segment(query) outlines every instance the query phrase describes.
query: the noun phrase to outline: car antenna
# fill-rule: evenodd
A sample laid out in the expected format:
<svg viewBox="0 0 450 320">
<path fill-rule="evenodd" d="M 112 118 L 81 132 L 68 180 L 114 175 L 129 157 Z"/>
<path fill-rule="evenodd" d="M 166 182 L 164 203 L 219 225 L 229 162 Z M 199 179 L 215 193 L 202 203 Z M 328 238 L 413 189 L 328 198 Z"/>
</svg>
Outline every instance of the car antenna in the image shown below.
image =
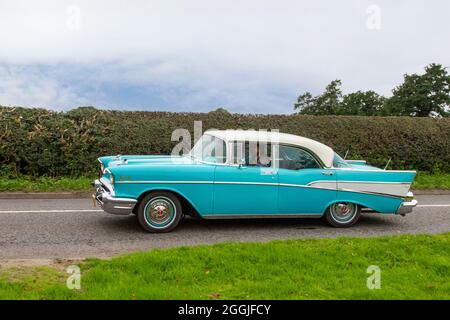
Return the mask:
<svg viewBox="0 0 450 320">
<path fill-rule="evenodd" d="M 388 166 L 392 159 L 392 157 L 390 157 L 386 164 L 385 168 L 383 169 L 386 170 Z"/>
<path fill-rule="evenodd" d="M 345 160 L 349 152 L 349 150 L 348 148 L 344 156 L 344 160 Z"/>
</svg>

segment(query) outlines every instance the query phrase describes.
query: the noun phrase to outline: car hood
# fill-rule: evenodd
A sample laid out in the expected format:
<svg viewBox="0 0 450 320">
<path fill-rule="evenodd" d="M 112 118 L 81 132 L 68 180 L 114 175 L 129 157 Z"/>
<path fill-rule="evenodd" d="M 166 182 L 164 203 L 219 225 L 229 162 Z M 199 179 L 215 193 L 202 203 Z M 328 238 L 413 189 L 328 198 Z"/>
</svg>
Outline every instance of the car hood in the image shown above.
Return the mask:
<svg viewBox="0 0 450 320">
<path fill-rule="evenodd" d="M 156 155 L 121 155 L 119 156 L 112 156 L 100 157 L 99 161 L 107 168 L 119 166 L 140 165 L 159 165 L 192 164 L 196 162 L 189 157 L 185 156 Z"/>
<path fill-rule="evenodd" d="M 157 155 L 120 155 L 116 156 L 108 156 L 100 157 L 99 160 L 104 166 L 106 168 L 121 166 L 138 165 L 166 165 L 195 164 L 200 162 L 194 160 L 188 156 Z M 368 165 L 363 161 L 351 161 L 346 161 L 352 169 L 361 170 L 380 170 L 382 169 L 372 166 Z"/>
</svg>

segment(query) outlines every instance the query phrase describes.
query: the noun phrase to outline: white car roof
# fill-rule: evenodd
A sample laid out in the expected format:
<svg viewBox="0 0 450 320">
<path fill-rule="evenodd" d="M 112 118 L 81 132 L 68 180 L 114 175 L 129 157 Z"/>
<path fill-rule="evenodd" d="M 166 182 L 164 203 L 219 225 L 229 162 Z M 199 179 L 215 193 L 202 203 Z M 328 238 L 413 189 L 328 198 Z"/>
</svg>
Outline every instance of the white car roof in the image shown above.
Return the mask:
<svg viewBox="0 0 450 320">
<path fill-rule="evenodd" d="M 219 138 L 227 142 L 232 141 L 248 141 L 269 142 L 275 144 L 287 144 L 302 147 L 314 153 L 323 163 L 327 168 L 331 168 L 333 163 L 334 153 L 333 149 L 317 141 L 307 138 L 290 134 L 266 131 L 248 130 L 207 130 L 205 134 L 211 135 Z"/>
</svg>

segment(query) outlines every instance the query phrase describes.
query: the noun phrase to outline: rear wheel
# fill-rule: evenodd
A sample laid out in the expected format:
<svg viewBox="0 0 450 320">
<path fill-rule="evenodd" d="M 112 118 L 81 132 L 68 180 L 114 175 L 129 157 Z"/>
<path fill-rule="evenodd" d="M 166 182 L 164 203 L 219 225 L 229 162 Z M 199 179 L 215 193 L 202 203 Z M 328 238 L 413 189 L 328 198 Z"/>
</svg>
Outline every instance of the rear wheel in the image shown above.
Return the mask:
<svg viewBox="0 0 450 320">
<path fill-rule="evenodd" d="M 324 216 L 325 220 L 333 227 L 349 227 L 356 223 L 360 216 L 361 209 L 359 205 L 353 203 L 347 202 L 340 202 L 331 205 L 327 210 Z"/>
<path fill-rule="evenodd" d="M 182 216 L 182 210 L 180 202 L 176 196 L 169 192 L 161 191 L 155 191 L 157 192 L 152 192 L 147 195 L 140 201 L 137 213 L 138 220 L 140 224 L 145 230 L 156 233 L 168 232 L 174 229 L 180 221 Z"/>
</svg>

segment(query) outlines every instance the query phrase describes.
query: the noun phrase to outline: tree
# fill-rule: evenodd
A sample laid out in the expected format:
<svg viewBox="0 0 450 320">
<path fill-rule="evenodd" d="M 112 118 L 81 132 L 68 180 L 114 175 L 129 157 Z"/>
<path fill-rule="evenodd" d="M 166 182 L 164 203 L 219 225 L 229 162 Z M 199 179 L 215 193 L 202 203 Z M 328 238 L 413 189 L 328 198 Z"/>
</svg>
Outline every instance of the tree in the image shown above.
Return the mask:
<svg viewBox="0 0 450 320">
<path fill-rule="evenodd" d="M 315 108 L 315 103 L 316 99 L 311 93 L 307 92 L 298 97 L 297 101 L 298 102 L 294 104 L 294 109 L 296 109 L 300 110 L 300 113 L 305 114 L 314 114 Z"/>
<path fill-rule="evenodd" d="M 323 93 L 317 96 L 313 96 L 311 93 L 307 92 L 299 96 L 295 105 L 294 108 L 298 110 L 300 114 L 317 115 L 377 115 L 382 108 L 385 98 L 372 91 L 363 92 L 359 91 L 342 96 L 341 85 L 341 80 L 334 80 L 328 85 Z"/>
<path fill-rule="evenodd" d="M 351 93 L 344 96 L 342 102 L 339 106 L 337 114 L 342 115 L 359 115 L 372 116 L 379 115 L 382 108 L 386 99 L 386 98 L 380 95 L 373 91 L 368 91 L 364 92 L 360 91 L 356 91 L 358 92 Z"/>
<path fill-rule="evenodd" d="M 404 74 L 404 82 L 393 90 L 393 96 L 389 98 L 383 111 L 383 115 L 401 115 L 422 117 L 437 116 L 446 117 L 450 115 L 449 109 L 450 103 L 450 77 L 447 71 L 442 65 L 433 63 L 425 67 L 425 74 L 421 75 L 413 74 Z"/>
<path fill-rule="evenodd" d="M 326 86 L 325 92 L 317 96 L 313 96 L 311 93 L 307 92 L 299 96 L 294 106 L 294 109 L 298 109 L 300 114 L 321 115 L 332 115 L 337 114 L 338 108 L 340 103 L 342 99 L 342 92 L 340 88 L 341 84 L 341 80 L 335 80 Z"/>
<path fill-rule="evenodd" d="M 450 116 L 450 77 L 446 68 L 439 64 L 434 63 L 425 67 L 425 72 L 423 75 L 413 74 L 405 74 L 403 83 L 392 90 L 393 96 L 387 99 L 373 91 L 359 91 L 342 96 L 341 85 L 341 80 L 335 80 L 330 83 L 322 94 L 315 96 L 308 92 L 299 96 L 294 106 L 294 110 L 299 110 L 299 114 L 322 115 L 362 115 L 371 116 L 375 115 L 392 116 L 440 117 L 446 117 Z"/>
</svg>

